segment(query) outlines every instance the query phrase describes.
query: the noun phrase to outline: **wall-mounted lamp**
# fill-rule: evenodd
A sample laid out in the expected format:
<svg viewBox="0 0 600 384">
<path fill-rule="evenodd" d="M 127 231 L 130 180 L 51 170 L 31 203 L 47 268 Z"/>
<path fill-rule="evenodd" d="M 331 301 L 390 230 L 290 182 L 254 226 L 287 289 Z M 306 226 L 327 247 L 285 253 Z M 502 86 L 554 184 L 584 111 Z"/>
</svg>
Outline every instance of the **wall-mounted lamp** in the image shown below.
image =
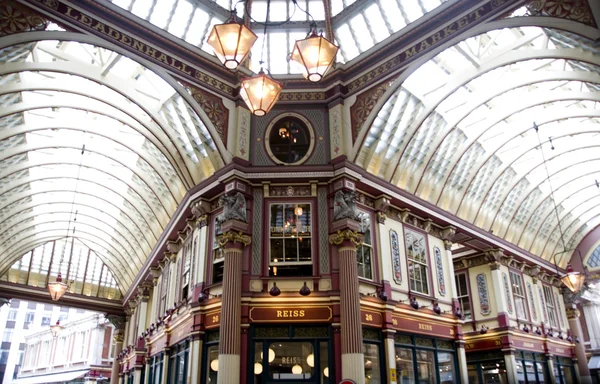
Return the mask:
<svg viewBox="0 0 600 384">
<path fill-rule="evenodd" d="M 300 288 L 299 293 L 299 294 L 303 296 L 307 296 L 311 294 L 311 292 L 309 288 L 306 284 L 306 282 L 304 282 L 304 285 Z"/>
<path fill-rule="evenodd" d="M 562 331 L 559 331 L 558 335 L 557 336 L 558 338 L 562 340 L 563 338 L 564 340 L 564 334 L 563 336 Z"/>
<path fill-rule="evenodd" d="M 568 342 L 572 342 L 573 340 L 572 336 L 570 335 L 568 335 L 566 339 Z"/>
<path fill-rule="evenodd" d="M 199 295 L 197 300 L 199 304 L 209 299 L 214 298 L 220 297 L 222 295 L 216 295 L 210 294 L 208 289 L 204 289 Z M 177 304 L 174 305 L 177 306 Z"/>
<path fill-rule="evenodd" d="M 383 289 L 379 287 L 377 287 L 375 292 L 368 293 L 367 295 L 372 297 L 376 297 L 383 301 L 387 301 L 388 300 L 388 296 L 387 295 Z M 404 301 L 400 301 L 401 303 Z"/>
<path fill-rule="evenodd" d="M 463 318 L 463 314 L 460 307 L 458 306 L 456 306 L 454 313 L 454 314 L 457 318 L 462 320 Z"/>
<path fill-rule="evenodd" d="M 490 327 L 485 326 L 487 325 L 482 325 L 480 330 L 480 334 L 486 334 L 489 328 Z"/>
<path fill-rule="evenodd" d="M 578 336 L 576 336 L 575 339 L 575 343 L 580 343 L 580 340 Z"/>
<path fill-rule="evenodd" d="M 438 303 L 436 302 L 434 303 L 433 304 L 432 310 L 438 315 L 442 314 L 440 313 L 442 312 L 440 307 Z"/>
<path fill-rule="evenodd" d="M 275 282 L 273 282 L 273 287 L 269 290 L 269 294 L 272 296 L 279 296 L 281 293 L 280 289 L 277 287 Z"/>
<path fill-rule="evenodd" d="M 411 307 L 418 311 L 419 308 L 419 304 L 416 298 L 416 297 L 413 296 L 409 298 Z"/>
<path fill-rule="evenodd" d="M 548 337 L 553 337 L 553 332 L 551 327 L 546 334 Z"/>
<path fill-rule="evenodd" d="M 538 326 L 535 331 L 535 332 L 537 335 L 541 335 L 542 333 L 541 329 L 539 327 Z"/>
<path fill-rule="evenodd" d="M 524 332 L 529 333 L 530 330 L 528 326 L 526 325 L 528 324 L 525 324 L 522 329 Z"/>
</svg>

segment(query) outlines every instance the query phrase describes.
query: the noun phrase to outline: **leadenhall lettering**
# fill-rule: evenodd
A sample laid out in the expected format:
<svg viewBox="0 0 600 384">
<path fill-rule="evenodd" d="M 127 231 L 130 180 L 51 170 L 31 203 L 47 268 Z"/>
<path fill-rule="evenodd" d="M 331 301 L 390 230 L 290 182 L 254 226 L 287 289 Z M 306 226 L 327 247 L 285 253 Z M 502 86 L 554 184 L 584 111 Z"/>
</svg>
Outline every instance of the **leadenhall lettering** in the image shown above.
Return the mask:
<svg viewBox="0 0 600 384">
<path fill-rule="evenodd" d="M 65 15 L 103 34 L 108 36 L 117 41 L 160 62 L 186 74 L 192 76 L 192 69 L 185 64 L 157 50 L 138 40 L 132 38 L 106 25 L 79 12 L 68 6 Z"/>
</svg>

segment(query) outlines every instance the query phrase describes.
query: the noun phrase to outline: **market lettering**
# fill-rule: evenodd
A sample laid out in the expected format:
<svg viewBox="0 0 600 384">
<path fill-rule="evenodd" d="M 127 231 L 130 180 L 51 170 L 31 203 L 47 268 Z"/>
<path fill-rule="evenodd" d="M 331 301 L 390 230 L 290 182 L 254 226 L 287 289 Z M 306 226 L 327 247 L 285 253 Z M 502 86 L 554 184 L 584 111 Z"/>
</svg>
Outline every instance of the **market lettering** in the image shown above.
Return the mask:
<svg viewBox="0 0 600 384">
<path fill-rule="evenodd" d="M 177 60 L 155 49 L 140 41 L 130 37 L 102 23 L 67 6 L 67 9 L 65 15 L 101 33 L 108 36 L 114 40 L 119 42 L 164 64 L 188 75 L 192 76 L 192 70 L 188 65 Z"/>
<path fill-rule="evenodd" d="M 305 311 L 303 310 L 276 310 L 277 318 L 301 318 L 305 316 Z"/>
<path fill-rule="evenodd" d="M 428 324 L 419 323 L 418 326 L 419 329 L 422 330 L 432 331 L 433 330 L 433 326 Z"/>
<path fill-rule="evenodd" d="M 470 24 L 478 20 L 482 17 L 485 10 L 485 7 L 480 7 L 456 21 L 450 24 L 443 29 L 426 38 L 422 41 L 404 51 L 405 60 L 429 48 L 433 45 L 442 40 L 445 39 L 463 29 Z"/>
</svg>

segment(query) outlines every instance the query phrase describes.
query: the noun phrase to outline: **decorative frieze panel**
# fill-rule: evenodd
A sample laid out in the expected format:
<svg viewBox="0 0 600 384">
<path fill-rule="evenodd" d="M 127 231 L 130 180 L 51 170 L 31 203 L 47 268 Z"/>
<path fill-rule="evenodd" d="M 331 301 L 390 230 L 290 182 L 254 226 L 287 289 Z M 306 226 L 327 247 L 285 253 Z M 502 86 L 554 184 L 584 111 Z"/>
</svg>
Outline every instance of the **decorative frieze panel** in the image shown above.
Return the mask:
<svg viewBox="0 0 600 384">
<path fill-rule="evenodd" d="M 434 247 L 434 254 L 436 267 L 436 271 L 438 286 L 438 291 L 441 296 L 446 296 L 446 289 L 444 275 L 442 258 L 440 249 L 438 247 Z"/>
<path fill-rule="evenodd" d="M 401 262 L 399 244 L 399 240 L 397 232 L 393 230 L 390 230 L 390 244 L 392 261 L 393 271 L 393 278 L 396 284 L 401 284 L 402 280 L 401 266 Z"/>
<path fill-rule="evenodd" d="M 0 37 L 22 32 L 35 31 L 41 31 L 46 29 L 48 25 L 48 21 L 40 15 L 34 12 L 30 9 L 24 6 L 19 4 L 15 1 L 2 1 L 0 5 Z"/>
<path fill-rule="evenodd" d="M 357 96 L 356 102 L 352 105 L 350 109 L 352 132 L 352 141 L 355 142 L 358 136 L 362 124 L 367 120 L 377 103 L 389 88 L 393 82 L 398 76 L 396 75 Z"/>
<path fill-rule="evenodd" d="M 502 274 L 504 288 L 507 304 L 507 309 L 510 314 L 514 313 L 513 312 L 513 308 L 511 296 L 509 283 L 507 274 L 504 272 Z"/>
<path fill-rule="evenodd" d="M 572 20 L 591 26 L 596 27 L 596 23 L 589 4 L 587 0 L 564 0 L 560 1 L 554 0 L 535 0 L 530 2 L 527 6 L 530 15 L 535 16 L 544 16 L 555 17 Z"/>
<path fill-rule="evenodd" d="M 273 197 L 300 197 L 311 196 L 312 194 L 311 190 L 311 186 L 269 186 L 268 192 L 268 196 Z"/>
<path fill-rule="evenodd" d="M 227 145 L 227 129 L 229 126 L 229 111 L 223 103 L 223 99 L 201 89 L 188 85 L 189 92 L 199 105 L 215 128 L 223 144 Z"/>
<path fill-rule="evenodd" d="M 483 315 L 489 315 L 491 311 L 489 303 L 489 296 L 486 278 L 485 274 L 481 273 L 476 276 L 478 293 L 480 304 L 480 313 Z"/>
</svg>

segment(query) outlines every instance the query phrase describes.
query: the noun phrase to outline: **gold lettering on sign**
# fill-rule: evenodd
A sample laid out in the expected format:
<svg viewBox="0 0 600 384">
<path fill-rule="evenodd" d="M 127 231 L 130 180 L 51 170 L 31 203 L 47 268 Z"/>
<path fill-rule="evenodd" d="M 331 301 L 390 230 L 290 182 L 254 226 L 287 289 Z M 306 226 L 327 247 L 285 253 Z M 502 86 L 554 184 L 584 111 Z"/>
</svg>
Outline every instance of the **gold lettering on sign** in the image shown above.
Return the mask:
<svg viewBox="0 0 600 384">
<path fill-rule="evenodd" d="M 419 329 L 422 330 L 432 331 L 433 330 L 433 326 L 428 324 L 419 323 L 418 326 Z"/>
<path fill-rule="evenodd" d="M 404 51 L 404 55 L 406 59 L 416 55 L 421 52 L 429 48 L 433 45 L 442 40 L 445 39 L 463 29 L 469 25 L 480 19 L 483 15 L 484 8 L 480 7 L 456 21 L 448 25 L 443 29 L 426 38 L 420 42 Z"/>
<path fill-rule="evenodd" d="M 373 316 L 370 314 L 365 314 L 365 320 L 368 321 L 373 321 Z"/>
<path fill-rule="evenodd" d="M 276 311 L 277 315 L 277 318 L 300 318 L 305 317 L 305 311 L 303 310 L 278 310 Z"/>
<path fill-rule="evenodd" d="M 495 341 L 495 345 L 497 346 L 501 346 L 502 345 L 501 340 L 496 339 Z"/>
<path fill-rule="evenodd" d="M 475 344 L 473 343 L 467 343 L 466 345 L 466 349 L 473 349 L 475 348 Z"/>
<path fill-rule="evenodd" d="M 119 42 L 164 64 L 188 75 L 192 75 L 192 70 L 188 65 L 161 52 L 160 52 L 140 41 L 123 34 L 116 30 L 68 6 L 65 15 L 101 33 L 108 36 L 114 40 Z"/>
<path fill-rule="evenodd" d="M 524 347 L 531 348 L 535 348 L 535 345 L 532 343 L 524 342 L 523 345 Z"/>
<path fill-rule="evenodd" d="M 219 321 L 219 315 L 213 315 L 212 318 L 212 322 L 214 323 L 218 323 Z"/>
<path fill-rule="evenodd" d="M 399 325 L 398 324 L 398 320 L 396 319 L 392 319 L 392 324 L 395 326 Z"/>
<path fill-rule="evenodd" d="M 556 348 L 556 351 L 560 353 L 564 353 L 566 351 L 562 348 Z"/>
</svg>

